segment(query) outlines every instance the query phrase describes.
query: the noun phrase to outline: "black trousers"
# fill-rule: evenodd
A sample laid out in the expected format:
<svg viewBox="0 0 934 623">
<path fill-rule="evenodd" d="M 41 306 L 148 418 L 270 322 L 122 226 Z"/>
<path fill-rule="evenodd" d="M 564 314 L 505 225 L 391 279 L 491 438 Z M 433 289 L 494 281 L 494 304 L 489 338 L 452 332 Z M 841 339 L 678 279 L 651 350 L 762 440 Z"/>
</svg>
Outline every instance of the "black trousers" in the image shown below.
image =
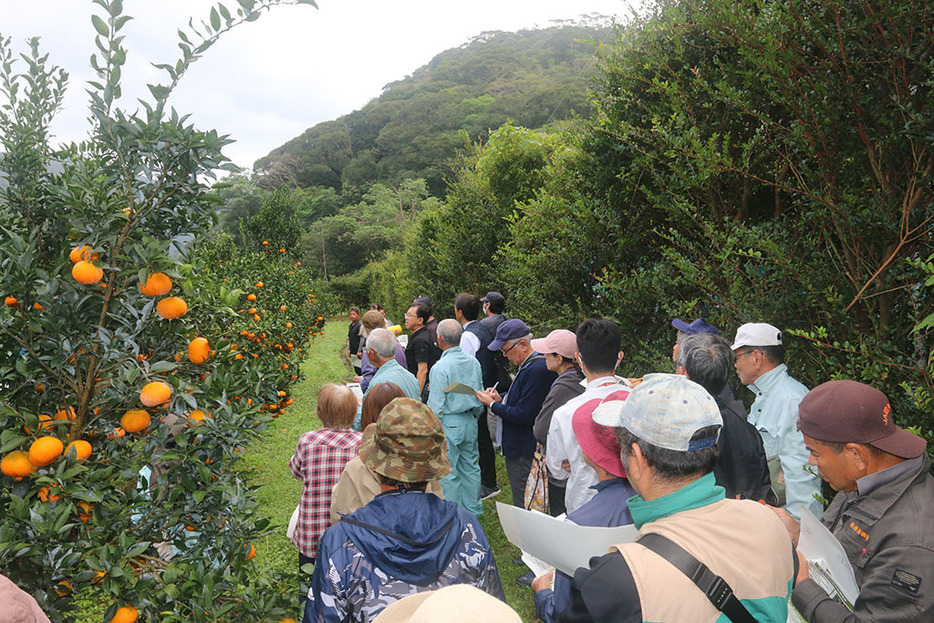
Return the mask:
<svg viewBox="0 0 934 623">
<path fill-rule="evenodd" d="M 498 489 L 495 466 L 495 453 L 487 422 L 486 412 L 485 411 L 478 417 L 478 436 L 479 458 L 479 465 L 481 472 L 481 486 L 485 488 L 492 489 Z"/>
<path fill-rule="evenodd" d="M 550 482 L 548 484 L 549 506 L 549 515 L 556 517 L 566 512 L 565 499 L 566 487 L 556 485 Z"/>
</svg>

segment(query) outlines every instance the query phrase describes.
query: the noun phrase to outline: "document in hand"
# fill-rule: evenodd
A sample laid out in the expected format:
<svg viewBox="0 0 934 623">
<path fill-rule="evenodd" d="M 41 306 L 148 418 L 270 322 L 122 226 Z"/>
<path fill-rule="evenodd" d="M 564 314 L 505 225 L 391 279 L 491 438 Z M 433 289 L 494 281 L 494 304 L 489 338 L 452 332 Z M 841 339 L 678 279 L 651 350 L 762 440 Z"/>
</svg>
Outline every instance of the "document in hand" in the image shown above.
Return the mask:
<svg viewBox="0 0 934 623">
<path fill-rule="evenodd" d="M 363 396 L 363 392 L 361 388 L 359 383 L 350 382 L 345 384 L 354 394 L 357 399 L 358 404 L 362 403 Z"/>
<path fill-rule="evenodd" d="M 474 389 L 467 385 L 459 382 L 453 382 L 447 387 L 442 390 L 445 393 L 454 393 L 463 394 L 471 396 L 475 395 Z"/>
<path fill-rule="evenodd" d="M 611 528 L 582 526 L 536 511 L 530 511 L 498 502 L 496 506 L 500 521 L 507 539 L 522 550 L 572 576 L 578 567 L 588 567 L 590 557 L 605 555 L 613 544 L 634 541 L 639 531 L 632 525 Z"/>
<path fill-rule="evenodd" d="M 800 523 L 800 534 L 797 549 L 808 561 L 810 578 L 814 580 L 833 598 L 847 605 L 851 610 L 859 594 L 859 590 L 853 569 L 842 546 L 829 530 L 809 510 L 803 509 Z"/>
</svg>

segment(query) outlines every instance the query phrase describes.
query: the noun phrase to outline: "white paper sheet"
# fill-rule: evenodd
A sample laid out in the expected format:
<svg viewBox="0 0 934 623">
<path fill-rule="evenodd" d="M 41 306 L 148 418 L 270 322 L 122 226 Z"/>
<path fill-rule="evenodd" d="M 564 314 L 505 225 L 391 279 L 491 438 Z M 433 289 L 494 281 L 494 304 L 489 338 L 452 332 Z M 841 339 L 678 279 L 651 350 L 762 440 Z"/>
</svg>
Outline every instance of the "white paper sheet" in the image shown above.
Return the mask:
<svg viewBox="0 0 934 623">
<path fill-rule="evenodd" d="M 633 525 L 610 528 L 580 526 L 571 522 L 561 520 L 536 511 L 529 511 L 498 502 L 496 505 L 501 525 L 508 540 L 522 550 L 571 576 L 578 567 L 588 567 L 590 557 L 604 555 L 613 544 L 633 541 L 639 533 Z"/>
<path fill-rule="evenodd" d="M 833 597 L 836 591 L 851 608 L 858 596 L 859 592 L 853 569 L 842 546 L 829 530 L 808 509 L 803 509 L 800 524 L 800 534 L 797 549 L 809 562 L 810 575 Z M 828 580 L 832 585 L 827 585 Z"/>
<path fill-rule="evenodd" d="M 526 552 L 522 551 L 521 560 L 526 564 L 533 573 L 535 577 L 538 577 L 556 569 L 555 567 Z"/>
<path fill-rule="evenodd" d="M 363 393 L 359 383 L 350 382 L 345 384 L 354 394 L 358 401 L 358 404 L 362 403 Z"/>
</svg>

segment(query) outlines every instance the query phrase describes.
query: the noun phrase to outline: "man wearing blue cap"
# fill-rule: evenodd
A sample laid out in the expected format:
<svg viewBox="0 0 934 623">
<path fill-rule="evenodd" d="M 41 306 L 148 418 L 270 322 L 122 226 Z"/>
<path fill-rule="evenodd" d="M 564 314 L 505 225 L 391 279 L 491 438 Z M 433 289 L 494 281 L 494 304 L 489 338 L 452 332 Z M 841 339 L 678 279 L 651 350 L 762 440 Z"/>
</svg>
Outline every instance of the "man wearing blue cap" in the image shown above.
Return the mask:
<svg viewBox="0 0 934 623">
<path fill-rule="evenodd" d="M 675 366 L 675 372 L 677 372 L 678 363 L 680 351 L 680 346 L 682 338 L 688 335 L 703 334 L 720 335 L 719 330 L 715 327 L 706 322 L 704 318 L 699 318 L 689 323 L 676 317 L 670 324 L 677 329 L 677 335 L 672 351 L 672 361 Z"/>
<path fill-rule="evenodd" d="M 531 329 L 519 319 L 508 319 L 498 326 L 494 340 L 487 348 L 492 351 L 500 351 L 507 360 L 519 368 L 514 380 L 505 396 L 501 396 L 495 387 L 488 388 L 483 392 L 476 392 L 477 398 L 502 420 L 503 428 L 501 444 L 513 497 L 513 504 L 522 507 L 524 500 L 525 485 L 530 471 L 536 443 L 533 433 L 533 425 L 552 384 L 558 376 L 548 369 L 544 356 L 534 351 L 529 343 L 532 338 Z"/>
</svg>

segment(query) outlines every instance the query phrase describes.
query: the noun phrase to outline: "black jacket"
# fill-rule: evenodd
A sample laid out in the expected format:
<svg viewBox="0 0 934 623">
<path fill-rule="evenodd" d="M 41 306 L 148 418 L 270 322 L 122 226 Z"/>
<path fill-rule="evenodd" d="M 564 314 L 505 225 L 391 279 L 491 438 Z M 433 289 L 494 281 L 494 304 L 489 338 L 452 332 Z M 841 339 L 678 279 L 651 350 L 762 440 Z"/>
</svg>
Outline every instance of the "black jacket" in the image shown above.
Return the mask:
<svg viewBox="0 0 934 623">
<path fill-rule="evenodd" d="M 480 345 L 475 355 L 481 367 L 483 383 L 484 388 L 492 387 L 497 381 L 493 358 L 494 353 L 487 348 L 493 340 L 493 333 L 484 325 L 478 321 L 470 322 L 464 330 L 477 336 Z"/>
<path fill-rule="evenodd" d="M 723 420 L 719 441 L 720 454 L 714 473 L 717 484 L 725 488 L 727 498 L 734 498 L 758 500 L 768 499 L 771 488 L 768 466 L 762 439 L 757 429 L 747 421 L 743 403 L 736 398 L 729 386 L 725 385 L 715 398 Z"/>
</svg>

